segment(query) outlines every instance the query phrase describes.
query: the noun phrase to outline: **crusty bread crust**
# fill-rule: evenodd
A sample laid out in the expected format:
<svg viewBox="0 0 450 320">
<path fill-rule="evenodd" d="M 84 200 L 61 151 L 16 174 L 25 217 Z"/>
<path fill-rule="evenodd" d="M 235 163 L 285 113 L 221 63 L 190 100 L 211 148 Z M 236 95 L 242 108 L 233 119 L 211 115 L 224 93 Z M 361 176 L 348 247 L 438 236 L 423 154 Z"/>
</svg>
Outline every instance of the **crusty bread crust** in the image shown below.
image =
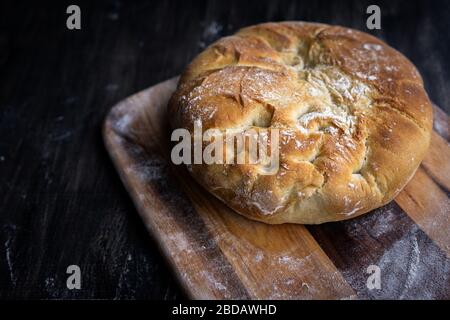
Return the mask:
<svg viewBox="0 0 450 320">
<path fill-rule="evenodd" d="M 252 219 L 274 224 L 283 223 L 315 224 L 352 218 L 384 205 L 393 199 L 414 174 L 424 156 L 429 144 L 432 127 L 432 108 L 420 75 L 411 62 L 400 53 L 375 37 L 362 32 L 343 27 L 301 22 L 264 23 L 245 28 L 234 35 L 220 39 L 196 57 L 181 77 L 178 87 L 169 104 L 172 127 L 193 131 L 194 121 L 202 121 L 203 130 L 212 128 L 241 130 L 255 128 L 280 129 L 280 168 L 276 175 L 262 175 L 260 165 L 240 164 L 191 165 L 191 175 L 210 192 L 239 213 Z"/>
</svg>

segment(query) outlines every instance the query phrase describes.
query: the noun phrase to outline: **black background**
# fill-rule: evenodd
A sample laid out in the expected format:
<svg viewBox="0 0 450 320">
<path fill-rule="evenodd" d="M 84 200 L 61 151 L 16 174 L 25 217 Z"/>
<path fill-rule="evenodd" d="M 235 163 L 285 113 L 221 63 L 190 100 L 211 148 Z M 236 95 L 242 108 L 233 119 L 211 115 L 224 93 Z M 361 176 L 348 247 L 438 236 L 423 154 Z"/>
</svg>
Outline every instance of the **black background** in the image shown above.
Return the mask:
<svg viewBox="0 0 450 320">
<path fill-rule="evenodd" d="M 37 1 L 31 2 L 3 1 L 0 5 L 0 298 L 108 298 L 131 299 L 153 298 L 164 299 L 182 298 L 183 294 L 138 216 L 109 159 L 101 140 L 101 123 L 111 106 L 129 95 L 180 73 L 185 65 L 205 46 L 221 36 L 230 34 L 241 27 L 265 21 L 302 20 L 344 25 L 372 33 L 402 52 L 414 62 L 422 74 L 431 99 L 449 113 L 450 109 L 450 94 L 448 90 L 450 74 L 450 1 L 242 1 L 79 1 L 55 2 Z M 69 4 L 79 4 L 82 14 L 82 30 L 72 32 L 66 28 L 66 9 Z M 379 4 L 382 15 L 382 29 L 377 31 L 366 30 L 366 7 L 371 4 Z M 69 291 L 66 287 L 66 267 L 73 264 L 80 265 L 82 274 L 82 289 Z"/>
</svg>

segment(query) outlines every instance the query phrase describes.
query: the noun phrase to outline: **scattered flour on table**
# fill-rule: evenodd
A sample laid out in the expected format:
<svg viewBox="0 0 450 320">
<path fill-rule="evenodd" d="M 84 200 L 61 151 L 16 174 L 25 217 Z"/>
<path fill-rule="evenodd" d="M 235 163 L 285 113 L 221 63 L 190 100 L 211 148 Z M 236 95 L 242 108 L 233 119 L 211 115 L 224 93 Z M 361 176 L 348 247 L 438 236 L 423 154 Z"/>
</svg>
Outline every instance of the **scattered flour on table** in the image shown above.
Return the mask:
<svg viewBox="0 0 450 320">
<path fill-rule="evenodd" d="M 218 39 L 220 36 L 224 28 L 221 24 L 216 21 L 212 21 L 204 28 L 203 33 L 201 39 L 198 44 L 200 48 L 204 48 L 212 42 Z"/>
<path fill-rule="evenodd" d="M 5 226 L 3 231 L 6 237 L 6 240 L 4 244 L 6 255 L 6 260 L 8 268 L 10 279 L 13 285 L 14 286 L 15 286 L 17 282 L 17 278 L 15 274 L 13 258 L 13 245 L 14 241 L 15 241 L 17 228 L 16 225 L 10 224 L 8 224 Z"/>
<path fill-rule="evenodd" d="M 129 127 L 132 122 L 133 118 L 130 114 L 126 114 L 119 118 L 115 124 L 115 128 L 120 132 L 122 133 L 127 131 Z"/>
<path fill-rule="evenodd" d="M 341 270 L 345 278 L 356 291 L 361 299 L 439 299 L 447 296 L 448 285 L 450 281 L 450 261 L 442 250 L 413 222 L 394 208 L 395 203 L 391 203 L 371 214 L 352 220 L 343 223 L 347 234 L 350 238 L 349 245 L 353 246 L 353 253 L 352 257 L 354 261 L 350 266 L 361 266 L 361 270 L 352 268 Z M 369 290 L 366 285 L 369 274 L 366 273 L 366 268 L 370 265 L 375 265 L 379 267 L 381 272 L 381 290 Z M 385 245 L 389 245 L 385 250 L 380 251 Z"/>
</svg>

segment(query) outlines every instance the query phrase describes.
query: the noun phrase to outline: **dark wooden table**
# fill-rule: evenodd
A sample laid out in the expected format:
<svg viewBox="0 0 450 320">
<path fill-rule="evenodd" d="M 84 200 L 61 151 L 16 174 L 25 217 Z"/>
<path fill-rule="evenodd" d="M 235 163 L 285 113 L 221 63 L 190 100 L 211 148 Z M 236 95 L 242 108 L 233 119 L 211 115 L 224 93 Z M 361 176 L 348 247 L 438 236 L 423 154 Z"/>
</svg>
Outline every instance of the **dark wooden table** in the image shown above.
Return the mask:
<svg viewBox="0 0 450 320">
<path fill-rule="evenodd" d="M 266 21 L 287 20 L 305 20 L 344 25 L 366 31 L 366 6 L 376 2 L 382 9 L 382 29 L 371 33 L 377 35 L 402 52 L 414 62 L 422 74 L 431 99 L 449 113 L 450 105 L 450 1 L 444 1 L 313 1 L 133 1 L 85 1 L 20 3 L 16 1 L 2 2 L 0 8 L 0 298 L 66 298 L 171 299 L 184 297 L 151 237 L 147 233 L 115 171 L 102 143 L 100 130 L 103 119 L 112 105 L 133 93 L 180 73 L 185 65 L 205 46 L 221 36 L 229 34 L 244 26 Z M 80 5 L 82 14 L 82 30 L 71 31 L 66 28 L 66 7 L 72 3 Z M 82 278 L 82 290 L 67 290 L 67 266 L 80 265 Z"/>
</svg>

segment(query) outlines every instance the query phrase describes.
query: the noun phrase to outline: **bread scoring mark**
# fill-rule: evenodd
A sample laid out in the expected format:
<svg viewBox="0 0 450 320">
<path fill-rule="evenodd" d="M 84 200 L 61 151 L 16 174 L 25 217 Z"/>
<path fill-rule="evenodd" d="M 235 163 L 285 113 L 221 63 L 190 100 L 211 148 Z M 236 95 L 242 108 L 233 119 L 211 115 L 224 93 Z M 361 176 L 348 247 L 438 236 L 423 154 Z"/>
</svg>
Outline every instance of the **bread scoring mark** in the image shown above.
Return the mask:
<svg viewBox="0 0 450 320">
<path fill-rule="evenodd" d="M 406 112 L 401 110 L 400 109 L 384 103 L 382 103 L 377 105 L 376 105 L 379 110 L 381 110 L 384 108 L 391 110 L 395 112 L 404 118 L 408 120 L 416 126 L 422 131 L 427 131 L 427 128 L 426 128 L 416 119 Z"/>
</svg>

